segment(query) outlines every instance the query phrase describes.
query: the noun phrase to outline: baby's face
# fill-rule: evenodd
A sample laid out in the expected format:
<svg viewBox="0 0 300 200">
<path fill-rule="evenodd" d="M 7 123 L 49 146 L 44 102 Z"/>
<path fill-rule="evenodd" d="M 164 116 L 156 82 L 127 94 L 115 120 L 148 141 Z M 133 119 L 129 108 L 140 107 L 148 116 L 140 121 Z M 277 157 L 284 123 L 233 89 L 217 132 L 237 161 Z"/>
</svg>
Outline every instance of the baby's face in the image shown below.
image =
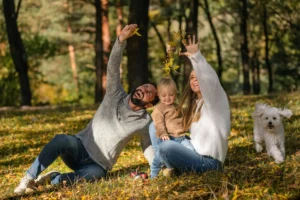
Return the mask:
<svg viewBox="0 0 300 200">
<path fill-rule="evenodd" d="M 158 92 L 158 96 L 160 100 L 160 102 L 164 104 L 165 105 L 171 105 L 175 102 L 176 98 L 176 91 L 173 90 L 175 89 L 168 87 L 163 87 L 161 88 L 160 88 Z"/>
</svg>

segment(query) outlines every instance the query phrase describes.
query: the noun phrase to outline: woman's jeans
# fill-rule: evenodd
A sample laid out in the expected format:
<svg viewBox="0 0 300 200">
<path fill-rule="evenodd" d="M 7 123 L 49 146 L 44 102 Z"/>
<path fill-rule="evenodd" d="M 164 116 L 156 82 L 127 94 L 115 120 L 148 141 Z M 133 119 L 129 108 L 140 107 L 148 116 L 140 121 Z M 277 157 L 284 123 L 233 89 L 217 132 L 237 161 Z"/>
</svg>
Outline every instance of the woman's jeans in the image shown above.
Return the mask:
<svg viewBox="0 0 300 200">
<path fill-rule="evenodd" d="M 55 173 L 56 176 L 51 176 L 51 184 L 55 185 L 66 181 L 67 184 L 72 184 L 79 180 L 84 179 L 88 181 L 92 181 L 106 176 L 107 171 L 97 164 L 91 159 L 79 138 L 69 135 L 61 134 L 57 135 L 47 144 L 45 146 L 39 155 L 28 170 L 27 169 L 27 174 L 33 178 L 36 179 L 41 172 L 43 171 L 56 160 L 59 155 L 64 163 L 70 168 L 75 172 L 59 174 L 61 173 Z"/>
<path fill-rule="evenodd" d="M 151 165 L 150 170 L 150 176 L 151 178 L 155 178 L 159 173 L 164 164 L 160 158 L 158 146 L 159 145 L 165 141 L 162 140 L 156 137 L 156 132 L 153 121 L 150 125 L 149 130 L 151 142 L 153 147 L 155 151 L 155 157 Z M 174 141 L 191 150 L 194 151 L 193 145 L 191 144 L 190 140 L 185 137 L 186 136 L 179 137 L 175 137 L 169 136 L 170 140 Z"/>
<path fill-rule="evenodd" d="M 192 172 L 201 173 L 212 170 L 218 170 L 222 171 L 222 164 L 220 161 L 209 156 L 204 156 L 199 154 L 195 151 L 192 151 L 173 141 L 169 140 L 164 142 L 159 145 L 159 151 L 160 159 L 164 162 L 168 169 L 169 168 L 173 168 L 177 170 L 180 174 L 186 172 Z"/>
<path fill-rule="evenodd" d="M 181 173 L 188 172 L 192 172 L 201 173 L 212 170 L 224 170 L 221 162 L 211 157 L 198 154 L 196 151 L 187 148 L 175 141 L 169 140 L 163 142 L 158 145 L 158 139 L 155 134 L 155 128 L 153 123 L 151 123 L 149 129 L 150 137 L 152 145 L 155 150 L 155 154 L 159 154 L 154 156 L 159 158 L 160 162 L 164 163 L 168 168 L 174 168 L 177 172 Z"/>
</svg>

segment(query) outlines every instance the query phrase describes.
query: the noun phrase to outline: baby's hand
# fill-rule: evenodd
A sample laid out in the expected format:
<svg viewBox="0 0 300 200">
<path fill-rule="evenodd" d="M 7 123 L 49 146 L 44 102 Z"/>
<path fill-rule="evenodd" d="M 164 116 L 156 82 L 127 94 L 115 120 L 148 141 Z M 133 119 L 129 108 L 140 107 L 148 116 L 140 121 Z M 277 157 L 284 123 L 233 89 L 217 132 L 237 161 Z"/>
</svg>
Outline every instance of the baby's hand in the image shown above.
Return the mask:
<svg viewBox="0 0 300 200">
<path fill-rule="evenodd" d="M 161 138 L 163 141 L 170 140 L 169 136 L 162 136 Z"/>
</svg>

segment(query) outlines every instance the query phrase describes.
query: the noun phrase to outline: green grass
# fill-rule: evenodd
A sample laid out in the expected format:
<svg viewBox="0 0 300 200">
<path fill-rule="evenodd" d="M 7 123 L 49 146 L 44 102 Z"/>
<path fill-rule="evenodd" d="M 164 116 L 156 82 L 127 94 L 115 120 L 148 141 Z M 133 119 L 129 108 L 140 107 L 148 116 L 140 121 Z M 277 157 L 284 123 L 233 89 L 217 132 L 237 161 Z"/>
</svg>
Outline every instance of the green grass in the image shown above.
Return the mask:
<svg viewBox="0 0 300 200">
<path fill-rule="evenodd" d="M 139 140 L 135 139 L 129 143 L 122 153 L 116 164 L 106 180 L 102 180 L 92 183 L 81 182 L 69 187 L 65 186 L 59 188 L 48 186 L 40 187 L 35 191 L 23 196 L 14 196 L 13 189 L 40 151 L 42 147 L 58 133 L 74 134 L 83 129 L 92 117 L 97 107 L 93 106 L 87 107 L 78 107 L 50 108 L 38 110 L 18 110 L 0 111 L 0 199 L 12 199 L 16 198 L 27 199 L 289 199 L 299 197 L 300 190 L 300 93 L 268 96 L 231 96 L 232 128 L 229 140 L 229 148 L 225 164 L 224 173 L 216 172 L 209 172 L 201 175 L 197 174 L 186 174 L 172 179 L 163 177 L 153 180 L 134 180 L 128 176 L 130 171 L 137 170 L 149 172 L 149 168 L 140 148 Z M 268 157 L 265 151 L 261 153 L 256 153 L 253 147 L 252 129 L 253 125 L 251 115 L 255 102 L 264 102 L 277 107 L 285 107 L 293 110 L 294 115 L 289 119 L 284 120 L 286 139 L 286 161 L 280 165 L 275 164 L 273 158 Z M 58 158 L 48 170 L 57 170 L 65 172 L 70 170 Z"/>
</svg>

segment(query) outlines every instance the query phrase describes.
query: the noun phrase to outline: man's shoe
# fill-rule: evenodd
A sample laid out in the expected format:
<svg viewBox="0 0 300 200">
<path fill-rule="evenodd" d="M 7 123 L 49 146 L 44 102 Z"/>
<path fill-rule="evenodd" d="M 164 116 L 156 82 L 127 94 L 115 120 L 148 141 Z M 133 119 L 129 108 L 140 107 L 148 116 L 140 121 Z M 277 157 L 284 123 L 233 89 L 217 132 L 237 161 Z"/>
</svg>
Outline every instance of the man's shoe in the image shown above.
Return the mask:
<svg viewBox="0 0 300 200">
<path fill-rule="evenodd" d="M 167 168 L 163 169 L 163 176 L 170 177 L 174 177 L 175 175 L 175 169 L 173 168 Z"/>
<path fill-rule="evenodd" d="M 60 173 L 55 171 L 51 171 L 43 175 L 37 176 L 39 177 L 35 180 L 35 184 L 37 185 L 41 185 L 50 184 L 51 180 L 52 180 L 58 175 L 60 175 Z"/>
<path fill-rule="evenodd" d="M 24 194 L 25 193 L 27 188 L 29 188 L 33 189 L 35 185 L 34 179 L 32 178 L 27 174 L 21 179 L 21 180 L 18 186 L 14 189 L 14 193 L 20 195 Z"/>
</svg>

